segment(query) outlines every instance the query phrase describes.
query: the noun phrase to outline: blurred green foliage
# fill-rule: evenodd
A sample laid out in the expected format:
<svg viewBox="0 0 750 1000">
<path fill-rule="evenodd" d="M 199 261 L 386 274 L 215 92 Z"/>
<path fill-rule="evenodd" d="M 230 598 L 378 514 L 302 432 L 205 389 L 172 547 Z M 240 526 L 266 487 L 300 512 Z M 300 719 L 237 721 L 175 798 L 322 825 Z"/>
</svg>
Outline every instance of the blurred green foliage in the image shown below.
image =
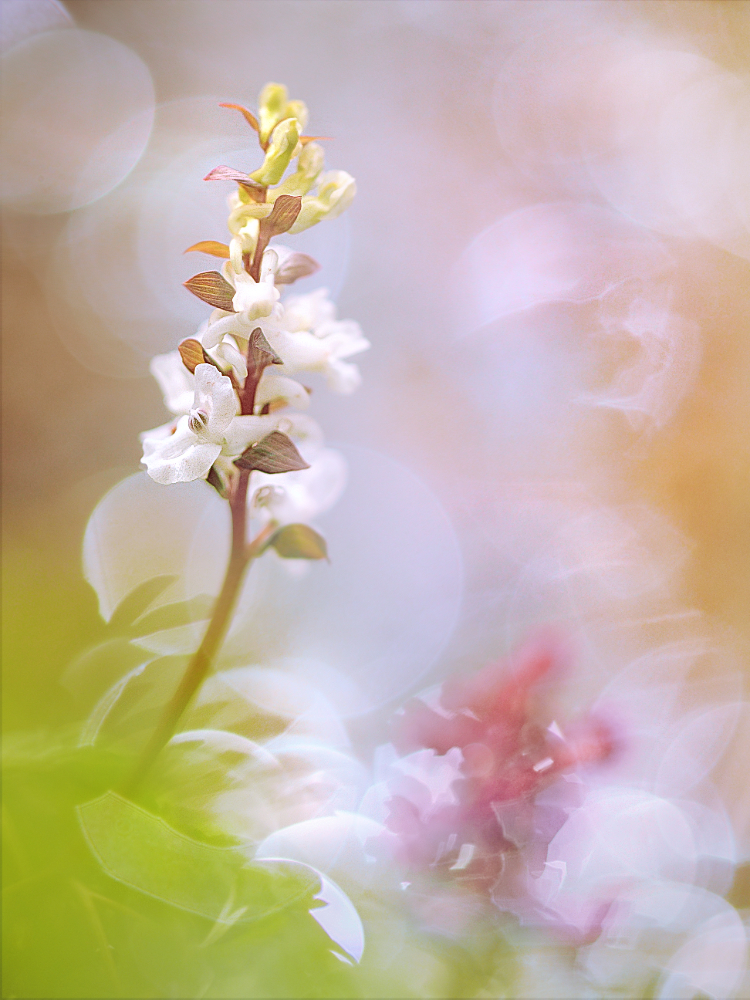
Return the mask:
<svg viewBox="0 0 750 1000">
<path fill-rule="evenodd" d="M 469 939 L 461 943 L 420 928 L 382 886 L 352 896 L 365 925 L 366 949 L 357 966 L 311 915 L 322 903 L 314 898 L 321 884 L 314 870 L 293 862 L 254 862 L 229 839 L 165 800 L 191 799 L 201 775 L 178 764 L 163 771 L 172 791 L 166 799 L 146 783 L 137 805 L 117 794 L 154 718 L 184 668 L 185 657 L 154 657 L 131 641 L 152 631 L 206 618 L 207 601 L 200 599 L 148 610 L 169 580 L 153 580 L 126 597 L 107 625 L 99 619 L 93 595 L 69 562 L 49 556 L 43 573 L 43 553 L 12 546 L 6 553 L 5 738 L 3 752 L 3 995 L 7 997 L 368 997 L 475 996 L 488 986 L 496 996 L 510 995 L 511 952 L 496 928 L 479 921 Z M 275 732 L 272 717 L 251 721 L 260 741 Z M 123 696 L 110 700 L 120 677 L 132 676 Z"/>
</svg>

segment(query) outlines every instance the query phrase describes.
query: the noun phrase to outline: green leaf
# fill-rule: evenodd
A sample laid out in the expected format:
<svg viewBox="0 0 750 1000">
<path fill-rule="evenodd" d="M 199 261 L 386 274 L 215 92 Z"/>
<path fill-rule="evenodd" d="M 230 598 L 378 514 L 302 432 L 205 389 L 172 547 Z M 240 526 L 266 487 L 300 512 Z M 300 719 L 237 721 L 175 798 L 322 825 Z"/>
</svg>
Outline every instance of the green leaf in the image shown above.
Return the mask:
<svg viewBox="0 0 750 1000">
<path fill-rule="evenodd" d="M 223 277 L 218 271 L 210 271 L 197 274 L 183 283 L 186 288 L 203 301 L 215 307 L 228 312 L 234 312 L 232 302 L 234 294 L 234 289 Z"/>
<path fill-rule="evenodd" d="M 284 526 L 277 531 L 268 542 L 268 547 L 273 547 L 282 558 L 313 559 L 328 559 L 327 545 L 324 538 L 307 524 L 298 523 Z"/>
<path fill-rule="evenodd" d="M 133 624 L 136 619 L 146 612 L 148 608 L 159 595 L 172 583 L 177 579 L 177 575 L 159 575 L 148 580 L 139 585 L 133 590 L 118 604 L 108 622 L 108 630 L 116 632 L 126 631 Z"/>
<path fill-rule="evenodd" d="M 133 628 L 134 634 L 140 637 L 148 635 L 161 630 L 170 629 L 200 621 L 204 621 L 211 617 L 216 600 L 214 596 L 207 594 L 200 594 L 186 600 L 162 606 L 157 608 L 138 619 Z"/>
<path fill-rule="evenodd" d="M 306 469 L 310 467 L 301 456 L 294 444 L 288 436 L 278 431 L 274 431 L 255 444 L 250 446 L 234 463 L 239 468 L 252 471 L 260 471 L 268 474 L 281 473 Z"/>
<path fill-rule="evenodd" d="M 153 659 L 136 667 L 124 676 L 105 693 L 94 708 L 83 727 L 80 739 L 81 746 L 93 746 L 104 747 L 116 752 L 135 752 L 145 744 L 156 726 L 166 705 L 172 697 L 183 676 L 189 660 L 188 656 L 165 656 Z"/>
<path fill-rule="evenodd" d="M 299 901 L 311 902 L 311 897 L 320 891 L 320 879 L 314 871 L 302 863 L 279 861 L 248 862 L 241 850 L 208 845 L 186 836 L 155 815 L 115 793 L 109 791 L 98 798 L 77 806 L 79 821 L 91 851 L 105 872 L 117 881 L 178 908 L 228 926 L 266 916 Z"/>
</svg>

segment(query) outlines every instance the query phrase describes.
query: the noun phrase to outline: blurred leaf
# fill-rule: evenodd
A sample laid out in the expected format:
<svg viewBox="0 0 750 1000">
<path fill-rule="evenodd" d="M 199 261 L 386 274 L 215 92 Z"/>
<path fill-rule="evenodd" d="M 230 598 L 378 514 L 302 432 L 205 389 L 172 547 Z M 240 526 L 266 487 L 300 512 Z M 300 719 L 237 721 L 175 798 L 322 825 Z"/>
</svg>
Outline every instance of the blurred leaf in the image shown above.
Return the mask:
<svg viewBox="0 0 750 1000">
<path fill-rule="evenodd" d="M 143 614 L 158 596 L 171 584 L 177 579 L 177 575 L 159 575 L 145 581 L 134 589 L 118 604 L 108 622 L 108 629 L 112 631 L 125 631 L 139 617 Z"/>
<path fill-rule="evenodd" d="M 184 253 L 193 252 L 202 252 L 214 256 L 222 258 L 229 259 L 230 255 L 229 246 L 218 241 L 208 240 L 198 242 L 185 250 Z"/>
<path fill-rule="evenodd" d="M 255 920 L 302 900 L 309 901 L 321 888 L 320 878 L 313 870 L 299 863 L 276 861 L 248 863 L 240 850 L 203 844 L 180 833 L 155 815 L 110 791 L 98 798 L 77 807 L 80 822 L 91 849 L 104 870 L 115 879 L 153 897 L 221 924 L 232 925 L 238 922 Z"/>
<path fill-rule="evenodd" d="M 209 594 L 200 594 L 184 601 L 163 605 L 146 614 L 138 619 L 133 627 L 134 634 L 144 636 L 160 630 L 168 629 L 205 620 L 211 617 L 216 598 Z"/>
<path fill-rule="evenodd" d="M 268 474 L 281 473 L 311 468 L 302 457 L 294 444 L 288 436 L 278 431 L 274 431 L 260 441 L 246 449 L 244 453 L 233 463 L 240 468 L 252 471 L 256 470 Z"/>
<path fill-rule="evenodd" d="M 233 312 L 232 300 L 234 295 L 234 289 L 223 277 L 218 271 L 209 271 L 199 273 L 183 283 L 189 291 L 208 304 L 228 312 Z"/>
<path fill-rule="evenodd" d="M 119 679 L 134 668 L 146 662 L 150 657 L 148 653 L 131 643 L 127 638 L 118 636 L 90 648 L 76 658 L 67 666 L 60 679 L 62 686 L 77 696 L 87 696 L 89 705 Z"/>
<path fill-rule="evenodd" d="M 300 252 L 294 252 L 287 257 L 281 265 L 275 279 L 275 285 L 286 284 L 290 284 L 297 280 L 311 275 L 315 273 L 320 269 L 320 265 L 315 259 L 308 255 Z"/>
<path fill-rule="evenodd" d="M 143 746 L 156 726 L 164 707 L 171 698 L 185 671 L 189 656 L 165 656 L 154 659 L 135 668 L 113 685 L 99 701 L 84 725 L 80 740 L 82 746 L 103 746 L 119 753 L 133 753 Z"/>
<path fill-rule="evenodd" d="M 299 523 L 285 526 L 279 529 L 268 542 L 268 546 L 273 547 L 282 558 L 323 559 L 328 559 L 327 546 L 324 538 L 308 525 Z"/>
<path fill-rule="evenodd" d="M 747 909 L 750 905 L 750 864 L 746 863 L 738 865 L 735 870 L 733 882 L 726 896 L 727 901 L 737 909 Z"/>
</svg>

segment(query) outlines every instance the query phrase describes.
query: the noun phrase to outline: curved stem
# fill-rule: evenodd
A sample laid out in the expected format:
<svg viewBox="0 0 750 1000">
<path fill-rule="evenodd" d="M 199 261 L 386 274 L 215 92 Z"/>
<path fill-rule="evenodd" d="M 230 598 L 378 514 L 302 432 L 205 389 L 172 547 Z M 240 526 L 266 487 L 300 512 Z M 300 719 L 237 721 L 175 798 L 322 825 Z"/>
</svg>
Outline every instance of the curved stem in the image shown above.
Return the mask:
<svg viewBox="0 0 750 1000">
<path fill-rule="evenodd" d="M 232 521 L 232 540 L 230 556 L 221 590 L 217 598 L 211 619 L 201 642 L 172 698 L 167 705 L 141 757 L 123 789 L 126 794 L 133 795 L 163 748 L 171 738 L 185 710 L 205 678 L 224 639 L 239 592 L 246 568 L 256 553 L 246 545 L 248 471 L 241 470 L 229 501 Z"/>
</svg>

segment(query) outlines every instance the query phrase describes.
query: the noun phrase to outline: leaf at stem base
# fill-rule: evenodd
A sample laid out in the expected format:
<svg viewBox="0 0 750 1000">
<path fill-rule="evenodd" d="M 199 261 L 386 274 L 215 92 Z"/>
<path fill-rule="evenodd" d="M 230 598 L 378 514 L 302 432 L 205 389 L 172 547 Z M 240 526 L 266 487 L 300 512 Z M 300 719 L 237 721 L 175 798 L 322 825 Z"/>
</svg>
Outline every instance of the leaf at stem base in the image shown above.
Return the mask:
<svg viewBox="0 0 750 1000">
<path fill-rule="evenodd" d="M 280 557 L 292 559 L 329 560 L 326 541 L 323 537 L 308 525 L 300 523 L 283 526 L 270 539 L 267 546 L 274 548 Z"/>
</svg>

